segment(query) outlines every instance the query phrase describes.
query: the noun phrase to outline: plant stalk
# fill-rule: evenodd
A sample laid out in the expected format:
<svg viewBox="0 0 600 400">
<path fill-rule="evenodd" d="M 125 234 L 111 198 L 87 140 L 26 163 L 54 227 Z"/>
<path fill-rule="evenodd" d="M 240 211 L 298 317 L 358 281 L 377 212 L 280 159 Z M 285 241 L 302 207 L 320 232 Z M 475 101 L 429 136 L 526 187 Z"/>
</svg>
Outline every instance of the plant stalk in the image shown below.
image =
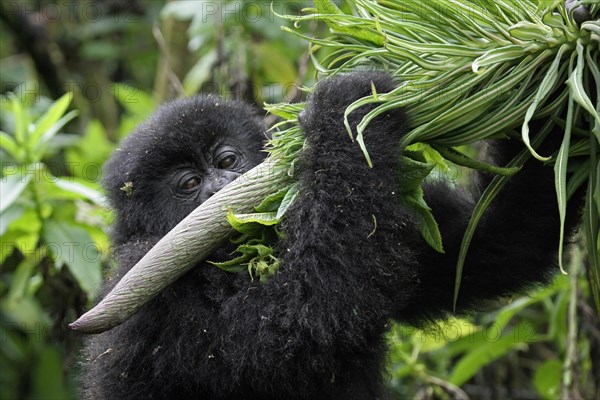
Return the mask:
<svg viewBox="0 0 600 400">
<path fill-rule="evenodd" d="M 257 204 L 291 179 L 287 172 L 288 168 L 272 158 L 268 159 L 231 183 L 197 208 L 166 235 L 138 262 L 96 306 L 68 326 L 72 329 L 84 333 L 100 333 L 120 324 L 132 315 L 144 304 L 223 244 L 234 232 L 226 218 L 228 210 L 232 209 L 237 213 L 251 212 Z"/>
</svg>

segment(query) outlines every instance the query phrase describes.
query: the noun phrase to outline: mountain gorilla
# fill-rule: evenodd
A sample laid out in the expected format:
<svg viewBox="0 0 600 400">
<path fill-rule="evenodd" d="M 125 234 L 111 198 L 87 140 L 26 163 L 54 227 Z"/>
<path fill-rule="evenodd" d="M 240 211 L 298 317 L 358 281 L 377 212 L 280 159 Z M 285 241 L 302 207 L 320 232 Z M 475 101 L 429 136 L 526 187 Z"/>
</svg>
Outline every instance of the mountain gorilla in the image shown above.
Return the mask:
<svg viewBox="0 0 600 400">
<path fill-rule="evenodd" d="M 406 209 L 399 196 L 398 179 L 401 171 L 399 140 L 408 128 L 409 119 L 401 109 L 391 110 L 371 122 L 363 135 L 374 166 L 370 169 L 359 146 L 351 141 L 343 123 L 344 110 L 352 101 L 370 94 L 372 83 L 380 94 L 395 88 L 392 77 L 380 72 L 360 72 L 328 79 L 318 84 L 299 120 L 307 141 L 298 169 L 302 193 L 286 216 L 278 249 L 282 262 L 279 272 L 263 284 L 245 274 L 228 273 L 202 261 L 121 325 L 89 339 L 86 349 L 84 396 L 89 399 L 377 399 L 386 397 L 380 369 L 387 349 L 384 337 L 391 319 L 415 325 L 446 316 L 452 309 L 456 261 L 462 237 L 477 198 L 491 177 L 481 175 L 472 189 L 456 189 L 443 182 L 429 183 L 425 194 L 442 231 L 445 255 L 430 249 L 418 232 L 415 219 Z M 262 161 L 265 128 L 249 106 L 207 95 L 168 103 L 124 141 L 106 165 L 105 186 L 117 215 L 112 237 L 119 271 L 105 285 L 104 294 L 163 236 L 196 207 L 234 178 Z M 493 202 L 476 231 L 465 265 L 458 305 L 460 312 L 472 311 L 484 301 L 547 282 L 557 263 L 556 253 L 559 225 L 552 170 L 532 159 Z M 487 159 L 504 166 L 523 145 L 505 139 L 491 146 Z M 364 107 L 349 115 L 354 127 L 372 107 Z M 210 258 L 223 260 L 231 250 L 226 246 Z M 576 221 L 572 217 L 567 224 L 571 231 Z"/>
</svg>

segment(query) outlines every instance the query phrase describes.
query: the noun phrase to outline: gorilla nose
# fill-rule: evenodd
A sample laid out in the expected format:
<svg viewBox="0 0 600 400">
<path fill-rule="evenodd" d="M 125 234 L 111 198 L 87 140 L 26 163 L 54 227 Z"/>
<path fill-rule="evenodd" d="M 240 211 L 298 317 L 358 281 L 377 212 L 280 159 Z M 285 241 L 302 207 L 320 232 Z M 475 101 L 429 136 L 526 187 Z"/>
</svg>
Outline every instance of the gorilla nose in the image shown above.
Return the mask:
<svg viewBox="0 0 600 400">
<path fill-rule="evenodd" d="M 229 171 L 227 171 L 213 180 L 211 186 L 212 194 L 216 193 L 222 189 L 228 184 L 237 178 L 240 174 L 235 172 Z"/>
<path fill-rule="evenodd" d="M 219 191 L 226 186 L 229 182 L 229 181 L 225 179 L 220 178 L 212 182 L 211 188 L 212 194 L 213 194 Z"/>
</svg>

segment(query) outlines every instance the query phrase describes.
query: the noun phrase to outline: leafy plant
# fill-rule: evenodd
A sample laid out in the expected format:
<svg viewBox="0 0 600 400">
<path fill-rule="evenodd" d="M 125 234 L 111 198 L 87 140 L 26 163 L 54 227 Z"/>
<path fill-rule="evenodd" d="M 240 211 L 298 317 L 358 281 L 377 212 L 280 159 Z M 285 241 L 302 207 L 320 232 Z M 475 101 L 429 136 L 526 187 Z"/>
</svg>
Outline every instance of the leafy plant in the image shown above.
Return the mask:
<svg viewBox="0 0 600 400">
<path fill-rule="evenodd" d="M 3 372 L 0 387 L 0 398 L 16 398 L 50 396 L 65 399 L 68 395 L 62 371 L 66 354 L 75 343 L 67 337 L 66 322 L 77 315 L 77 310 L 90 304 L 97 294 L 101 280 L 101 268 L 108 245 L 103 229 L 103 218 L 97 213 L 103 201 L 97 190 L 96 175 L 85 177 L 84 169 L 72 162 L 71 174 L 78 170 L 80 176 L 57 177 L 50 171 L 57 166 L 47 157 L 70 140 L 64 140 L 59 133 L 77 115 L 76 111 L 66 112 L 70 102 L 70 96 L 66 95 L 50 105 L 42 115 L 36 118 L 32 106 L 13 95 L 2 98 L 3 127 L 11 134 L 0 130 L 0 147 L 3 157 L 0 190 L 2 194 L 0 205 L 0 239 L 2 243 L 0 278 L 0 332 L 3 338 L 0 368 Z M 55 342 L 58 337 L 67 348 L 59 347 Z M 40 373 L 31 375 L 31 368 Z"/>
<path fill-rule="evenodd" d="M 584 225 L 594 296 L 600 311 L 600 230 L 599 226 L 600 192 L 598 173 L 600 166 L 600 72 L 598 65 L 600 58 L 600 6 L 594 1 L 577 2 L 525 0 L 491 2 L 483 1 L 441 0 L 418 2 L 354 0 L 349 2 L 354 12 L 345 15 L 331 0 L 317 0 L 306 16 L 284 16 L 298 23 L 316 19 L 326 22 L 333 35 L 327 38 L 310 38 L 288 28 L 283 28 L 310 41 L 314 53 L 328 47 L 329 55 L 320 60 L 312 56 L 320 72 L 329 75 L 377 65 L 394 73 L 403 84 L 390 93 L 375 93 L 352 104 L 346 111 L 346 116 L 362 105 L 375 103 L 379 105 L 362 119 L 355 132 L 349 131 L 361 147 L 369 164 L 370 159 L 362 137 L 365 128 L 372 119 L 391 108 L 406 107 L 411 115 L 414 129 L 403 138 L 403 144 L 424 143 L 435 148 L 444 158 L 465 166 L 487 169 L 455 154 L 452 147 L 496 137 L 517 128 L 531 155 L 554 166 L 560 215 L 564 226 L 567 199 L 579 186 L 588 185 Z M 455 301 L 458 295 L 461 273 L 471 238 L 484 211 L 515 169 L 501 171 L 481 198 L 465 234 L 458 262 Z M 553 120 L 565 127 L 562 145 L 557 154 L 541 155 L 535 150 L 550 128 L 548 123 L 544 131 L 533 140 L 529 135 L 529 123 L 533 117 Z M 518 169 L 526 160 L 528 155 L 522 152 L 509 166 Z M 563 229 L 557 243 L 562 264 Z M 425 237 L 431 236 L 435 230 L 427 229 Z"/>
<path fill-rule="evenodd" d="M 456 398 L 465 398 L 481 389 L 499 391 L 498 397 L 522 397 L 525 390 L 544 399 L 568 398 L 572 389 L 566 388 L 567 379 L 583 398 L 593 398 L 597 389 L 594 374 L 596 339 L 591 335 L 580 332 L 573 335 L 566 335 L 573 328 L 588 332 L 596 330 L 597 319 L 592 315 L 591 320 L 579 317 L 571 311 L 571 305 L 587 308 L 584 298 L 588 297 L 586 276 L 582 272 L 582 248 L 576 248 L 569 264 L 570 276 L 558 275 L 552 285 L 533 292 L 526 296 L 516 297 L 496 310 L 482 315 L 475 321 L 455 318 L 424 329 L 395 325 L 389 333 L 390 350 L 387 363 L 391 378 L 390 386 L 400 399 L 419 393 L 436 393 L 442 398 L 449 393 Z M 506 374 L 513 374 L 516 367 L 521 379 L 506 378 Z M 504 378 L 494 384 L 495 376 Z"/>
</svg>

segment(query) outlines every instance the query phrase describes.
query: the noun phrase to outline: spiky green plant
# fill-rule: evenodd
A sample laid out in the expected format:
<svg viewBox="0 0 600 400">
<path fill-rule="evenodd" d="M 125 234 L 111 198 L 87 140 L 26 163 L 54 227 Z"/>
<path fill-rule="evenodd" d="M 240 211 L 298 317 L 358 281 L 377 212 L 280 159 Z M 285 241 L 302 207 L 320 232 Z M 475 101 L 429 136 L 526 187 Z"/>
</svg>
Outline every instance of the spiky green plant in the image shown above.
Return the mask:
<svg viewBox="0 0 600 400">
<path fill-rule="evenodd" d="M 487 169 L 459 155 L 451 148 L 486 139 L 497 138 L 512 130 L 518 130 L 529 152 L 539 160 L 554 166 L 555 182 L 561 221 L 564 227 L 567 198 L 581 186 L 588 185 L 584 228 L 596 301 L 600 310 L 600 243 L 598 217 L 600 206 L 600 68 L 600 4 L 596 0 L 571 1 L 553 0 L 474 1 L 456 0 L 412 1 L 360 0 L 348 1 L 353 10 L 352 14 L 345 14 L 330 0 L 314 1 L 315 5 L 305 16 L 284 16 L 299 23 L 317 19 L 327 23 L 333 35 L 327 38 L 310 38 L 288 28 L 283 28 L 311 42 L 314 61 L 323 75 L 332 75 L 376 65 L 393 73 L 403 83 L 391 93 L 377 94 L 355 101 L 346 111 L 346 116 L 359 107 L 373 102 L 379 105 L 359 123 L 356 134 L 347 126 L 370 162 L 362 137 L 363 131 L 372 119 L 392 108 L 406 107 L 415 128 L 403 138 L 404 147 L 420 142 L 432 147 L 445 158 L 465 166 Z M 557 154 L 538 154 L 530 138 L 528 125 L 533 116 L 546 118 L 564 126 L 564 138 Z M 456 295 L 459 287 L 462 268 L 470 241 L 482 213 L 511 175 L 511 171 L 505 171 L 492 182 L 477 206 L 465 235 L 457 268 Z M 521 166 L 528 156 L 524 152 L 513 161 L 512 166 Z M 320 61 L 316 55 L 323 48 L 329 48 L 329 54 Z M 561 261 L 564 228 L 557 241 Z M 548 133 L 549 124 L 538 140 Z"/>
<path fill-rule="evenodd" d="M 422 154 L 432 154 L 469 167 L 492 169 L 455 151 L 453 147 L 500 136 L 515 129 L 527 147 L 504 169 L 493 170 L 500 173 L 492 182 L 477 205 L 466 233 L 457 267 L 456 295 L 469 243 L 478 221 L 487 206 L 513 173 L 532 155 L 554 167 L 561 218 L 564 222 L 567 197 L 583 184 L 587 186 L 584 229 L 589 257 L 593 291 L 600 310 L 600 244 L 598 214 L 600 199 L 599 151 L 600 147 L 600 72 L 598 66 L 600 55 L 600 6 L 596 0 L 568 1 L 512 0 L 434 0 L 424 1 L 378 0 L 347 0 L 353 13 L 345 14 L 331 0 L 317 0 L 304 16 L 283 16 L 299 24 L 308 20 L 322 20 L 330 27 L 331 36 L 324 38 L 303 37 L 297 30 L 284 29 L 311 42 L 313 62 L 324 76 L 375 66 L 390 71 L 403 83 L 391 93 L 376 93 L 355 102 L 346 110 L 346 116 L 362 105 L 376 103 L 377 107 L 365 116 L 355 132 L 348 131 L 364 151 L 366 162 L 371 162 L 362 138 L 365 127 L 378 115 L 397 106 L 407 108 L 415 128 L 402 138 L 405 149 L 403 159 L 422 181 L 428 173 Z M 260 226 L 271 226 L 280 219 L 293 197 L 285 193 L 294 188 L 293 164 L 302 149 L 303 137 L 297 125 L 297 116 L 303 105 L 283 105 L 270 106 L 270 111 L 284 118 L 287 125 L 275 133 L 269 159 L 200 206 L 162 240 L 131 270 L 102 302 L 73 325 L 75 329 L 89 332 L 105 330 L 123 321 L 149 299 L 220 245 L 233 232 L 231 226 L 223 223 L 228 215 L 238 231 L 250 235 L 240 251 L 242 255 L 234 262 L 220 267 L 239 270 L 239 262 L 246 263 L 254 273 L 272 273 L 277 261 L 259 240 Z M 563 124 L 565 133 L 560 151 L 555 154 L 538 154 L 535 149 L 553 123 Z M 421 231 L 433 248 L 442 249 L 439 233 L 426 207 L 415 205 L 414 210 L 421 222 Z M 549 122 L 540 134 L 530 141 L 528 124 L 533 116 L 547 118 Z M 411 181 L 411 189 L 403 194 L 408 204 L 419 204 L 420 188 Z M 328 54 L 320 60 L 319 51 L 328 47 Z M 258 217 L 253 206 L 259 203 L 262 212 Z M 420 144 L 420 153 L 408 146 Z M 567 170 L 572 172 L 567 182 Z M 245 222 L 253 226 L 243 228 Z"/>
</svg>

